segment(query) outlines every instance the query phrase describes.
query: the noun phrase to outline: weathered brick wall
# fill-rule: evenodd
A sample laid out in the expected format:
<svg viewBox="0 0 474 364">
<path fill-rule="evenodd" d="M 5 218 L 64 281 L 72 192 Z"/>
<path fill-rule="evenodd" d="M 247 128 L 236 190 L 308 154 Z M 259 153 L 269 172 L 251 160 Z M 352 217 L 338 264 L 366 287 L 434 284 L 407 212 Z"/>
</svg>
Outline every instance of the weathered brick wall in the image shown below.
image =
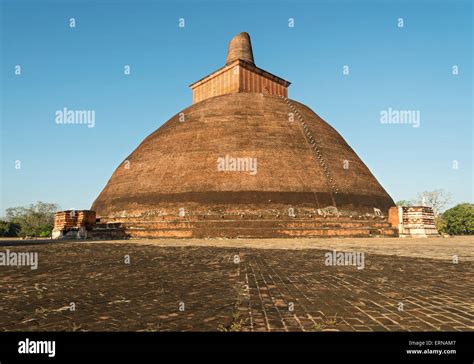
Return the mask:
<svg viewBox="0 0 474 364">
<path fill-rule="evenodd" d="M 230 93 L 239 92 L 239 67 L 234 64 L 234 65 L 227 66 L 195 84 L 191 86 L 193 90 L 193 104 L 199 102 L 208 98 Z"/>
<path fill-rule="evenodd" d="M 393 227 L 398 228 L 399 222 L 400 224 L 399 213 L 399 208 L 398 206 L 394 206 L 389 208 L 388 217 L 388 221 Z"/>
<path fill-rule="evenodd" d="M 224 67 L 195 83 L 191 85 L 193 92 L 193 104 L 209 98 L 231 93 L 244 92 L 249 92 L 288 97 L 287 89 L 290 83 L 283 80 L 244 61 L 238 60 Z"/>
<path fill-rule="evenodd" d="M 241 67 L 240 72 L 240 83 L 239 88 L 241 92 L 250 92 L 261 93 L 271 95 L 281 96 L 288 97 L 287 87 L 280 83 L 275 81 L 256 73 L 252 70 Z"/>
<path fill-rule="evenodd" d="M 87 210 L 68 210 L 55 213 L 54 224 L 54 230 L 60 230 L 70 228 L 77 228 L 84 227 L 88 228 L 93 226 L 96 221 L 96 215 L 95 211 Z"/>
<path fill-rule="evenodd" d="M 404 227 L 409 228 L 435 228 L 434 215 L 433 211 L 431 207 L 419 206 L 415 206 L 413 207 L 402 207 L 403 211 L 403 223 Z"/>
<path fill-rule="evenodd" d="M 140 218 L 136 217 L 109 218 L 103 219 L 106 226 L 117 224 L 123 229 L 126 236 L 133 238 L 207 238 L 214 237 L 237 238 L 283 238 L 306 237 L 346 237 L 397 236 L 397 229 L 390 226 L 386 218 L 371 216 L 350 217 L 346 216 L 338 216 L 300 215 L 299 209 L 295 217 L 289 217 L 287 212 L 280 215 L 245 214 L 247 215 L 205 215 L 183 216 L 171 215 Z M 107 228 L 100 230 L 95 228 L 91 233 L 100 238 L 104 232 L 108 232 Z"/>
<path fill-rule="evenodd" d="M 421 206 L 411 206 L 409 207 L 393 207 L 389 209 L 389 223 L 394 227 L 398 227 L 400 237 L 413 236 L 423 237 L 430 236 L 438 236 L 438 232 L 435 225 L 435 219 L 433 211 L 431 207 Z"/>
<path fill-rule="evenodd" d="M 96 219 L 96 211 L 92 210 L 68 210 L 55 213 L 54 226 L 52 233 L 52 239 L 85 239 L 89 238 L 96 239 L 122 239 L 127 237 L 124 230 L 119 223 L 102 223 Z"/>
</svg>

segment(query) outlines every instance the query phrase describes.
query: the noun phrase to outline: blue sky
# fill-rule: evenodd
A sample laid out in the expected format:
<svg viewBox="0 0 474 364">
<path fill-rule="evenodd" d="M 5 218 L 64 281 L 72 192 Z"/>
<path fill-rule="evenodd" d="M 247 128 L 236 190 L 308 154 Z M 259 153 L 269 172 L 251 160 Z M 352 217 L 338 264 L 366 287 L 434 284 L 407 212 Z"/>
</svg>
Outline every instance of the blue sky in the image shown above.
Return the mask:
<svg viewBox="0 0 474 364">
<path fill-rule="evenodd" d="M 7 208 L 41 201 L 58 203 L 62 209 L 88 209 L 116 167 L 148 135 L 172 116 L 191 104 L 191 92 L 188 85 L 224 65 L 228 42 L 237 32 L 246 31 L 251 34 L 256 65 L 292 82 L 288 96 L 307 105 L 338 130 L 395 200 L 408 199 L 425 190 L 444 189 L 453 195 L 453 203 L 473 201 L 472 5 L 470 1 L 320 1 L 306 2 L 284 1 L 115 1 L 43 1 L 1 0 L 1 5 L 1 185 L 0 215 Z M 82 125 L 56 125 L 54 112 L 63 108 L 96 110 L 96 123 L 94 129 Z M 380 112 L 389 108 L 401 110 L 420 110 L 421 126 L 380 124 Z M 123 65 L 131 65 L 131 76 L 123 75 Z M 76 18 L 76 28 L 69 28 L 70 17 Z M 185 18 L 185 28 L 178 27 L 178 18 Z M 459 66 L 459 75 L 452 75 L 453 64 Z M 15 65 L 21 65 L 22 75 L 15 75 Z M 349 65 L 350 75 L 343 75 L 343 65 Z M 397 27 L 398 18 L 404 18 L 404 28 Z M 288 18 L 294 18 L 294 28 L 288 27 Z M 15 161 L 21 161 L 21 169 L 16 168 Z M 458 169 L 453 168 L 453 161 L 458 161 Z"/>
</svg>

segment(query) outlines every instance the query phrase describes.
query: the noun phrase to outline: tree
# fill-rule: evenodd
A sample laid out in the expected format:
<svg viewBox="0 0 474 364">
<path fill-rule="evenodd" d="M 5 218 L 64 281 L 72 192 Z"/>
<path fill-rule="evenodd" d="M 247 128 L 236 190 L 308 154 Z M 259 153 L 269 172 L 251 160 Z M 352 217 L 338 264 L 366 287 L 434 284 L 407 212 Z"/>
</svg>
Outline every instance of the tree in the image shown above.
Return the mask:
<svg viewBox="0 0 474 364">
<path fill-rule="evenodd" d="M 452 208 L 447 210 L 442 214 L 443 225 L 443 231 L 449 234 L 456 235 L 470 235 L 474 234 L 474 204 L 467 203 L 463 203 L 457 205 Z"/>
<path fill-rule="evenodd" d="M 443 218 L 443 214 L 440 214 L 434 218 L 435 226 L 438 232 L 443 233 L 441 232 L 446 232 L 446 224 L 444 219 Z"/>
<path fill-rule="evenodd" d="M 396 202 L 396 206 L 404 207 L 411 206 L 413 205 L 412 201 L 404 200 L 400 200 Z"/>
<path fill-rule="evenodd" d="M 431 191 L 427 191 L 417 194 L 416 204 L 421 205 L 432 207 L 435 216 L 438 216 L 451 200 L 452 196 L 448 193 L 441 189 Z"/>
<path fill-rule="evenodd" d="M 20 225 L 15 223 L 2 220 L 0 220 L 0 237 L 14 237 L 18 236 L 19 230 L 20 232 L 21 227 Z"/>
<path fill-rule="evenodd" d="M 23 237 L 27 236 L 42 237 L 50 236 L 54 223 L 54 214 L 59 208 L 57 204 L 51 203 L 45 203 L 40 201 L 35 204 L 32 204 L 28 207 L 15 207 L 6 209 L 6 218 L 8 222 L 18 224 L 20 228 L 18 235 Z"/>
</svg>

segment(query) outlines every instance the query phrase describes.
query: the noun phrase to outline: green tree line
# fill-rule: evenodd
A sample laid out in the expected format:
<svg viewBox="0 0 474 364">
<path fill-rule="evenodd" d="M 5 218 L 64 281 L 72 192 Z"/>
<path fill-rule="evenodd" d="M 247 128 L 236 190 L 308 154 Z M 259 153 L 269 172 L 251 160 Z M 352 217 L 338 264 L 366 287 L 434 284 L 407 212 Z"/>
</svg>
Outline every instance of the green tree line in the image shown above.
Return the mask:
<svg viewBox="0 0 474 364">
<path fill-rule="evenodd" d="M 0 237 L 50 237 L 51 235 L 54 224 L 54 214 L 59 208 L 58 204 L 51 203 L 47 203 L 39 201 L 26 207 L 14 207 L 6 209 L 6 217 L 0 220 Z"/>
</svg>

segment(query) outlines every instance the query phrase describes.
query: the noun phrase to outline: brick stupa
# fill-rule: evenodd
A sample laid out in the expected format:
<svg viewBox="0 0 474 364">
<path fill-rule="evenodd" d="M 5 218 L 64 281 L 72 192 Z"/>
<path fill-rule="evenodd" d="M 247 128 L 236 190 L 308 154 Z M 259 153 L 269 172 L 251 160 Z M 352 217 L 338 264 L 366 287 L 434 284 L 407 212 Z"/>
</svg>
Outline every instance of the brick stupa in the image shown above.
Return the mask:
<svg viewBox="0 0 474 364">
<path fill-rule="evenodd" d="M 146 138 L 118 167 L 92 206 L 101 222 L 122 224 L 129 237 L 255 237 L 392 235 L 396 233 L 387 222 L 388 209 L 395 204 L 367 167 L 337 131 L 306 106 L 296 101 L 287 99 L 289 82 L 255 66 L 249 34 L 241 32 L 230 41 L 226 63 L 223 67 L 192 84 L 193 104 L 177 114 Z M 226 168 L 218 168 L 223 160 Z M 247 168 L 253 164 L 255 170 Z"/>
</svg>

